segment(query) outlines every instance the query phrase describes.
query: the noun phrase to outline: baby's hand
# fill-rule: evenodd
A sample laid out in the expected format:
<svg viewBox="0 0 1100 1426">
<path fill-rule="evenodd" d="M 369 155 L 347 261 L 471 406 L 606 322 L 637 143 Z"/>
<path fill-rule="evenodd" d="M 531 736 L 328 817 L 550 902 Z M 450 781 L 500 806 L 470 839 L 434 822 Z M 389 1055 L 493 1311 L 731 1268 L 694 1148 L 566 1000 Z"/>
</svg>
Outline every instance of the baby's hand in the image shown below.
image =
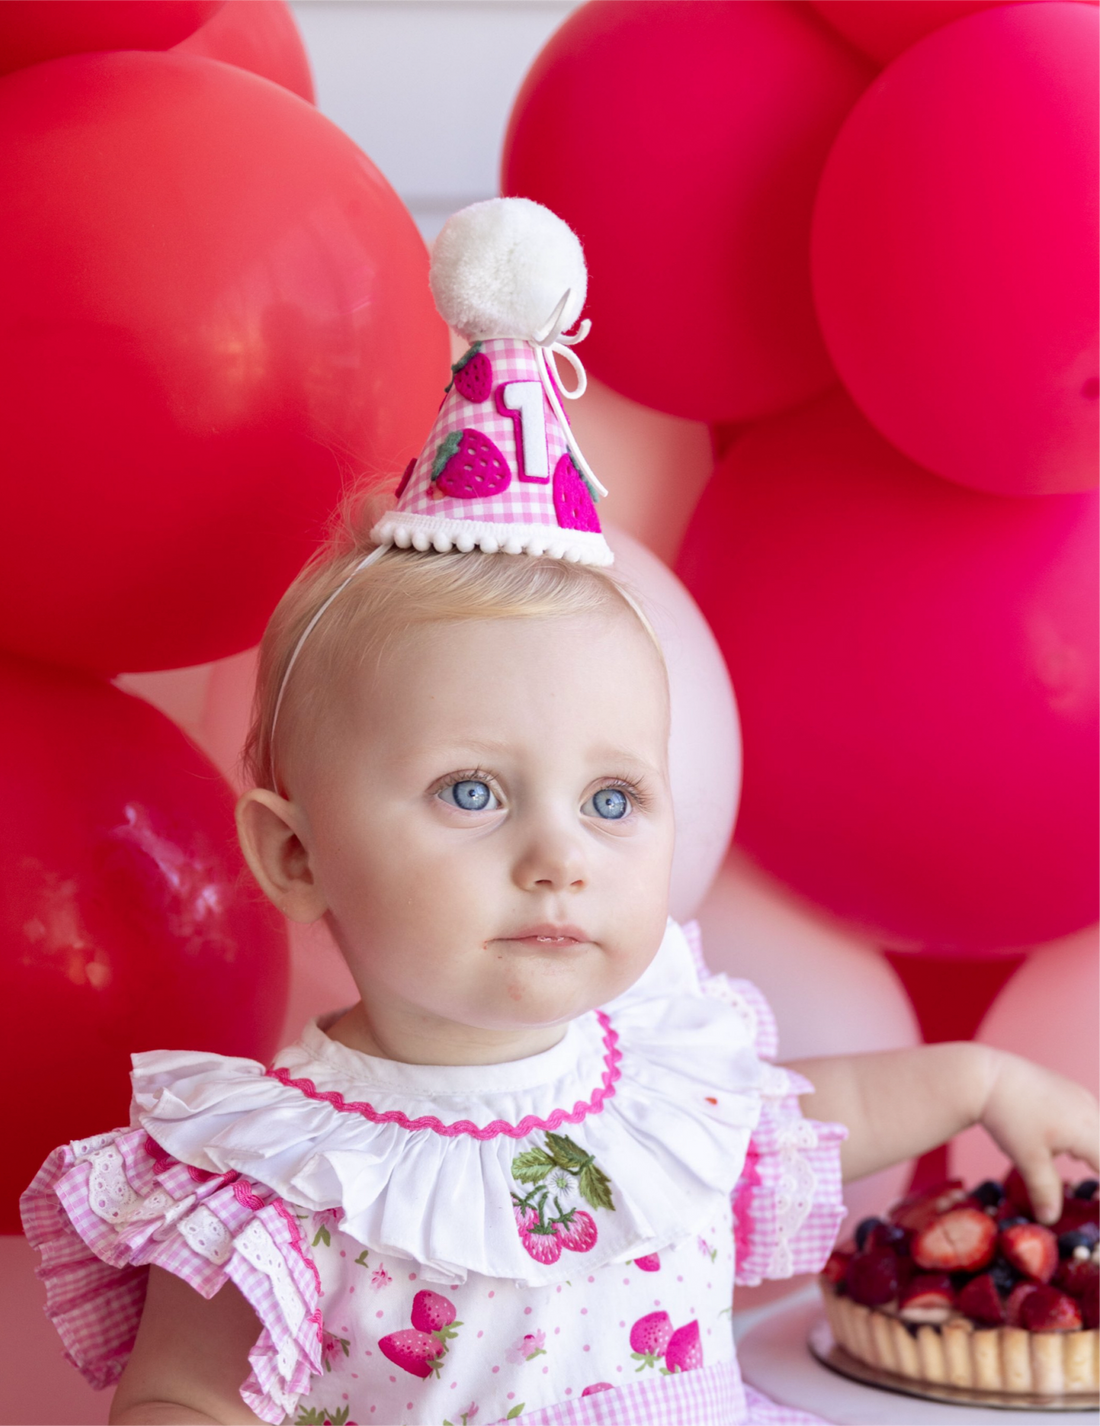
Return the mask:
<svg viewBox="0 0 1100 1426">
<path fill-rule="evenodd" d="M 1077 1083 L 1015 1055 L 993 1051 L 992 1078 L 980 1121 L 998 1144 L 1016 1163 L 1025 1181 L 1038 1221 L 1054 1224 L 1061 1214 L 1062 1183 L 1053 1160 L 1055 1154 L 1067 1153 L 1088 1163 L 1095 1171 L 1100 1171 L 1100 1112 L 1096 1099 Z"/>
</svg>

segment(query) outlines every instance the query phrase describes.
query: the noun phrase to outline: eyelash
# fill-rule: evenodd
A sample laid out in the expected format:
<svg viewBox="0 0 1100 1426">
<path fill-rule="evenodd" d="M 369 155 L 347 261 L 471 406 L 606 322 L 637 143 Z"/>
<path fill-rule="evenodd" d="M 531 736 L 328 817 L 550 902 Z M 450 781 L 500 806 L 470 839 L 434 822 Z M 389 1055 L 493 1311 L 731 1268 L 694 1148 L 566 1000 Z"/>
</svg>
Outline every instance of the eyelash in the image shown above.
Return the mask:
<svg viewBox="0 0 1100 1426">
<path fill-rule="evenodd" d="M 464 781 L 480 781 L 489 786 L 495 796 L 502 799 L 501 790 L 492 774 L 480 768 L 476 768 L 449 775 L 434 789 L 433 796 Z M 612 777 L 603 782 L 593 792 L 614 788 L 621 790 L 626 793 L 635 808 L 644 809 L 649 806 L 651 800 L 649 794 L 627 779 Z"/>
</svg>

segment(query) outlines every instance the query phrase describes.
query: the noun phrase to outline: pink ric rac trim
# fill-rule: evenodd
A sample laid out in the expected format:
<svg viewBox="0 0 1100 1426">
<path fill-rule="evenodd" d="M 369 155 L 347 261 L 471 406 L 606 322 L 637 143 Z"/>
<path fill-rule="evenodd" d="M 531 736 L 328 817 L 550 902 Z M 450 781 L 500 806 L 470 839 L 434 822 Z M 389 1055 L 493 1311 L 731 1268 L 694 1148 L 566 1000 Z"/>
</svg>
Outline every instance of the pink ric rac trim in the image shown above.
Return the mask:
<svg viewBox="0 0 1100 1426">
<path fill-rule="evenodd" d="M 379 1111 L 367 1102 L 346 1102 L 338 1091 L 320 1092 L 309 1078 L 293 1079 L 285 1068 L 271 1068 L 266 1073 L 288 1087 L 295 1088 L 311 1099 L 324 1101 L 340 1112 L 358 1114 L 372 1122 L 382 1124 L 392 1123 L 409 1130 L 427 1129 L 446 1137 L 470 1136 L 481 1141 L 505 1135 L 519 1140 L 538 1130 L 554 1130 L 564 1123 L 577 1124 L 590 1114 L 600 1113 L 606 1100 L 614 1096 L 616 1083 L 622 1074 L 618 1066 L 623 1054 L 617 1047 L 619 1037 L 605 1012 L 595 1011 L 604 1035 L 604 1068 L 600 1086 L 592 1092 L 590 1102 L 578 1101 L 571 1111 L 556 1108 L 544 1119 L 530 1114 L 514 1125 L 498 1119 L 481 1128 L 466 1119 L 447 1125 L 434 1115 L 411 1119 L 401 1110 Z"/>
</svg>

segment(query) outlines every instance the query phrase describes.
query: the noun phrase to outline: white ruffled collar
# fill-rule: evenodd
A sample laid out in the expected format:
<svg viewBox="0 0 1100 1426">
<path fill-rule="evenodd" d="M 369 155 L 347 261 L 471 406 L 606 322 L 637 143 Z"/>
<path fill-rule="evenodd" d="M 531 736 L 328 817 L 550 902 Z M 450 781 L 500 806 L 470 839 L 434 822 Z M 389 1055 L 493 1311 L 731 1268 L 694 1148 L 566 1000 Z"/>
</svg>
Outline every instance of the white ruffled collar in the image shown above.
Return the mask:
<svg viewBox="0 0 1100 1426">
<path fill-rule="evenodd" d="M 316 1022 L 267 1069 L 256 1061 L 195 1053 L 155 1052 L 134 1056 L 134 1118 L 170 1155 L 201 1169 L 239 1172 L 305 1209 L 342 1211 L 341 1229 L 368 1248 L 414 1260 L 425 1279 L 458 1283 L 470 1272 L 535 1284 L 555 1282 L 575 1271 L 577 1253 L 591 1266 L 651 1253 L 696 1230 L 721 1209 L 739 1175 L 770 1070 L 757 1059 L 744 1018 L 720 1000 L 702 994 L 683 931 L 671 920 L 658 955 L 640 980 L 614 1002 L 571 1023 L 559 1044 L 541 1054 L 503 1065 L 453 1067 L 410 1065 L 364 1055 L 328 1038 Z"/>
</svg>

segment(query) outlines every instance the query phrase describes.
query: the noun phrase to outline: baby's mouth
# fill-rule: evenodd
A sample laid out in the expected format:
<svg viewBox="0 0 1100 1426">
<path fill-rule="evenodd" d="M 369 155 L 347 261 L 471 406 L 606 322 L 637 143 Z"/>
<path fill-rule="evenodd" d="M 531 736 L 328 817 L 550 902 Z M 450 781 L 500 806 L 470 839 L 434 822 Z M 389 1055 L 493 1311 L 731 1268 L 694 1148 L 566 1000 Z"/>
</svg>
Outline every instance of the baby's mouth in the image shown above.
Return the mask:
<svg viewBox="0 0 1100 1426">
<path fill-rule="evenodd" d="M 549 949 L 566 949 L 589 943 L 591 939 L 586 931 L 574 925 L 555 925 L 547 923 L 522 928 L 510 935 L 501 939 Z"/>
</svg>

